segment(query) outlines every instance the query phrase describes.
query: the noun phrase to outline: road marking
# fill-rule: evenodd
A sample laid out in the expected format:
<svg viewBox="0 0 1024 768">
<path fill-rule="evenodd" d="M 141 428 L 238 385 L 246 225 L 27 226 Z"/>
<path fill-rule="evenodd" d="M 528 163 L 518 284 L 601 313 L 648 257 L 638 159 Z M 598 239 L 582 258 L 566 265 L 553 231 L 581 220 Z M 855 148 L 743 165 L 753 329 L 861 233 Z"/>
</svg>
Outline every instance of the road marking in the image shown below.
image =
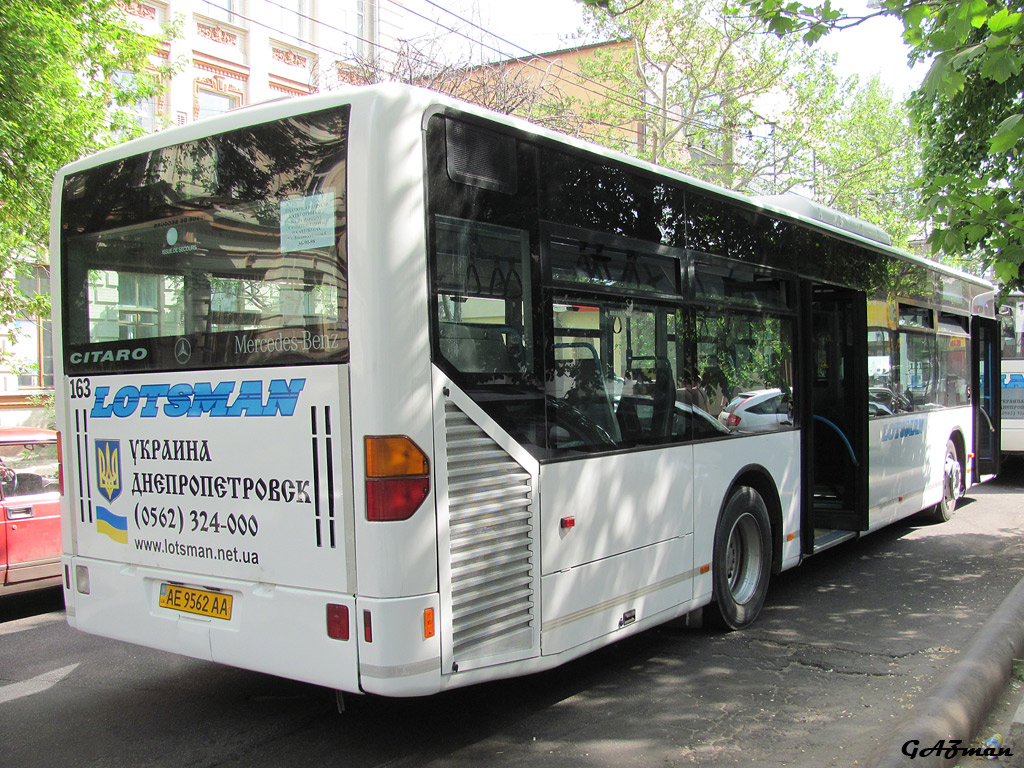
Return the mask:
<svg viewBox="0 0 1024 768">
<path fill-rule="evenodd" d="M 79 662 L 65 667 L 45 673 L 25 681 L 10 684 L 0 687 L 0 704 L 17 699 L 43 692 L 60 682 L 78 667 Z"/>
<path fill-rule="evenodd" d="M 0 636 L 3 636 L 29 630 L 39 626 L 65 620 L 65 612 L 63 610 L 44 614 L 14 621 L 0 625 Z"/>
</svg>

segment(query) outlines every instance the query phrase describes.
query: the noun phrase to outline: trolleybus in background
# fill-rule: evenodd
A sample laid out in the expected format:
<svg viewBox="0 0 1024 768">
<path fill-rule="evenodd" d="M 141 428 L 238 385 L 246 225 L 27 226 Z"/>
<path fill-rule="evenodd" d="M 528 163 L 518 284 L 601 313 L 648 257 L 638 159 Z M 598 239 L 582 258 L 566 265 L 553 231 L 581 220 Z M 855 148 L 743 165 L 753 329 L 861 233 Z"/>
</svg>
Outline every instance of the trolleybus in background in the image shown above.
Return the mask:
<svg viewBox="0 0 1024 768">
<path fill-rule="evenodd" d="M 770 576 L 830 547 L 920 511 L 947 519 L 966 488 L 997 468 L 998 436 L 978 425 L 997 422 L 999 337 L 992 285 L 896 250 L 878 230 L 823 209 L 749 198 L 438 95 L 402 86 L 374 86 L 267 104 L 152 135 L 67 166 L 54 181 L 52 241 L 60 413 L 67 477 L 62 509 L 67 621 L 83 631 L 353 692 L 414 696 L 549 668 L 648 627 L 700 609 L 729 629 L 747 626 L 762 608 Z"/>
<path fill-rule="evenodd" d="M 1012 292 L 999 309 L 1002 328 L 1002 393 L 1001 400 L 1002 452 L 1010 454 L 1024 454 L 1024 293 Z"/>
</svg>

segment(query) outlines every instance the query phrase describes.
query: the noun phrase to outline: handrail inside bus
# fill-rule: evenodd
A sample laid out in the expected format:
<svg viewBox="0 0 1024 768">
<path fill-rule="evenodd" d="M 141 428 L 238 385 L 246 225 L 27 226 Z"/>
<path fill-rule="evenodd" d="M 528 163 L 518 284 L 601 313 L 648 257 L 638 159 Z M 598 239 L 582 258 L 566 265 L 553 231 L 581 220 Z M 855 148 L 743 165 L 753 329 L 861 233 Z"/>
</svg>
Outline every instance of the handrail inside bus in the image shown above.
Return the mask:
<svg viewBox="0 0 1024 768">
<path fill-rule="evenodd" d="M 985 418 L 987 424 L 990 432 L 994 433 L 996 431 L 989 415 L 983 407 L 979 405 L 979 410 Z"/>
<path fill-rule="evenodd" d="M 813 418 L 827 425 L 837 433 L 846 447 L 850 456 L 852 462 L 855 467 L 859 467 L 859 463 L 851 444 L 841 429 L 831 421 L 822 416 L 815 414 Z"/>
</svg>

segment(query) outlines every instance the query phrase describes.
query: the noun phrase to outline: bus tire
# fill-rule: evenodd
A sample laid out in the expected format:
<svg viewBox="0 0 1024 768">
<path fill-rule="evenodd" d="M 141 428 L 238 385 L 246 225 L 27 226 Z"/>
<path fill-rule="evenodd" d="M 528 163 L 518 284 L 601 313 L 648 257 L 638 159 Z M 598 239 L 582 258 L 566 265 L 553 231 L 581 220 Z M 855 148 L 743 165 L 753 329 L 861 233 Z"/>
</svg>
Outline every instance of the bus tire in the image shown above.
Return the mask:
<svg viewBox="0 0 1024 768">
<path fill-rule="evenodd" d="M 942 492 L 942 499 L 932 510 L 931 518 L 936 522 L 945 522 L 950 520 L 954 513 L 959 498 L 963 489 L 963 471 L 955 444 L 952 440 L 948 440 L 946 446 L 943 465 Z"/>
<path fill-rule="evenodd" d="M 757 491 L 747 486 L 739 486 L 731 493 L 724 507 L 716 528 L 713 553 L 713 592 L 712 601 L 705 610 L 705 618 L 711 625 L 730 630 L 738 630 L 751 624 L 757 617 L 765 601 L 770 574 L 772 554 L 770 520 L 765 502 Z"/>
</svg>

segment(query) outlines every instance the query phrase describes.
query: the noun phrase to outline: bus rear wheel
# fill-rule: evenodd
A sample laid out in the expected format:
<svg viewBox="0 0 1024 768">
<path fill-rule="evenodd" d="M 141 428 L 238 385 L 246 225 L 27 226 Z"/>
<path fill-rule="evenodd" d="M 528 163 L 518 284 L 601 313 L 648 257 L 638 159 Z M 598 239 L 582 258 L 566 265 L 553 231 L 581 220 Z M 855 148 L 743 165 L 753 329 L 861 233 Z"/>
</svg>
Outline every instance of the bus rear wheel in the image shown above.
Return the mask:
<svg viewBox="0 0 1024 768">
<path fill-rule="evenodd" d="M 750 625 L 756 618 L 762 607 L 767 593 L 771 564 L 771 533 L 767 508 L 760 494 L 751 487 L 742 486 L 735 489 L 725 504 L 716 529 L 713 553 L 713 599 L 705 610 L 705 617 L 710 624 L 730 630 L 736 630 Z"/>
</svg>

